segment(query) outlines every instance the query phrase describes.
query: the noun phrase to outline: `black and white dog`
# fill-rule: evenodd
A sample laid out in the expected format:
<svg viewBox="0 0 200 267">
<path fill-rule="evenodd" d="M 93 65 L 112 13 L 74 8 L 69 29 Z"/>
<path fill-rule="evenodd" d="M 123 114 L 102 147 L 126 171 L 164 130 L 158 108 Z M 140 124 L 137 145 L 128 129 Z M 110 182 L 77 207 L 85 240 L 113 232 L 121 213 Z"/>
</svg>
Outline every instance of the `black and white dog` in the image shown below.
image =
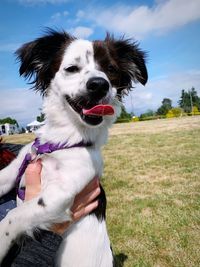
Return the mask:
<svg viewBox="0 0 200 267">
<path fill-rule="evenodd" d="M 144 85 L 147 81 L 147 72 L 145 64 L 145 53 L 138 48 L 138 44 L 130 40 L 120 39 L 116 40 L 113 36 L 108 35 L 104 41 L 91 41 L 77 39 L 64 32 L 59 32 L 49 29 L 44 36 L 24 45 L 16 52 L 20 63 L 20 75 L 32 80 L 34 89 L 41 92 L 44 97 L 43 111 L 45 115 L 45 125 L 37 133 L 40 144 L 50 144 L 59 147 L 50 153 L 45 152 L 41 155 L 43 168 L 41 176 L 42 182 L 42 191 L 38 197 L 29 201 L 19 203 L 18 207 L 9 212 L 7 216 L 0 222 L 0 240 L 1 244 L 0 255 L 1 262 L 14 240 L 24 233 L 30 232 L 35 228 L 48 228 L 52 223 L 70 220 L 70 208 L 74 198 L 95 176 L 101 177 L 103 166 L 100 148 L 107 142 L 108 129 L 120 114 L 121 104 L 120 100 L 124 90 L 129 90 L 132 86 L 132 82 L 139 82 Z M 105 217 L 105 197 L 102 191 L 100 198 L 100 205 L 93 213 L 83 218 L 78 222 L 73 224 L 65 235 L 58 257 L 58 266 L 66 267 L 113 267 L 113 257 L 106 228 Z M 31 151 L 31 143 L 23 148 L 16 159 L 6 168 L 0 172 L 0 195 L 3 195 L 14 187 L 19 168 L 27 153 L 31 154 L 32 159 L 36 157 L 35 151 Z M 19 188 L 24 186 L 23 176 Z"/>
</svg>

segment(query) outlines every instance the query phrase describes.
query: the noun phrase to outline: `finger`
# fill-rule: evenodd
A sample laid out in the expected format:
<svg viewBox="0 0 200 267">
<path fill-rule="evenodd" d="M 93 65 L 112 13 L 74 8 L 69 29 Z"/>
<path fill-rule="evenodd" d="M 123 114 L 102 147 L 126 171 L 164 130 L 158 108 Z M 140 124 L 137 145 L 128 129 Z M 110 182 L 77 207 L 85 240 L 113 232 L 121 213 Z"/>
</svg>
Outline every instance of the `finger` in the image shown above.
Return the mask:
<svg viewBox="0 0 200 267">
<path fill-rule="evenodd" d="M 99 178 L 95 177 L 96 178 L 93 178 L 83 190 L 78 194 L 80 197 L 87 194 L 93 190 L 94 189 L 98 187 L 99 185 Z"/>
<path fill-rule="evenodd" d="M 87 215 L 92 211 L 97 208 L 98 205 L 98 201 L 97 200 L 89 204 L 85 207 L 84 207 L 77 211 L 73 213 L 73 220 L 76 221 L 77 221 L 82 217 Z"/>
<path fill-rule="evenodd" d="M 73 205 L 71 209 L 74 213 L 75 212 L 82 208 L 83 207 L 84 207 L 96 199 L 96 197 L 100 194 L 101 190 L 100 187 L 96 187 L 98 188 L 94 188 L 93 191 L 92 191 L 85 195 L 81 197 L 79 196 L 76 197 Z"/>
<path fill-rule="evenodd" d="M 92 191 L 99 187 L 99 180 L 96 176 L 95 179 L 94 177 L 90 183 L 89 181 L 89 184 L 75 197 L 74 204 L 76 204 L 76 202 L 81 202 L 81 199 L 86 195 Z"/>
</svg>

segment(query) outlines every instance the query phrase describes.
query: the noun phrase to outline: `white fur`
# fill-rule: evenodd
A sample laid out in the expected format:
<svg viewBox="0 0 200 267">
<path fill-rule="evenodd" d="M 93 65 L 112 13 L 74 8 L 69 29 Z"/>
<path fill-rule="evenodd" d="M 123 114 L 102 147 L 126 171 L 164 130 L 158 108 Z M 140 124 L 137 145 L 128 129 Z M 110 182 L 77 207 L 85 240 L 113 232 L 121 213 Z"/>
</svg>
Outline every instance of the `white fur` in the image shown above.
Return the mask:
<svg viewBox="0 0 200 267">
<path fill-rule="evenodd" d="M 104 220 L 101 222 L 93 215 L 84 218 L 80 221 L 71 227 L 66 233 L 66 237 L 60 249 L 58 256 L 60 265 L 63 266 L 68 266 L 73 267 L 80 266 L 84 267 L 93 266 L 112 266 L 112 253 L 110 248 L 110 244 L 106 228 L 106 224 Z"/>
<path fill-rule="evenodd" d="M 90 77 L 102 77 L 110 83 L 106 75 L 98 69 L 97 62 L 94 61 L 93 53 L 93 47 L 91 42 L 82 40 L 77 40 L 72 42 L 66 50 L 60 67 L 49 87 L 44 102 L 43 110 L 46 115 L 46 123 L 37 133 L 42 143 L 47 142 L 61 143 L 68 141 L 69 144 L 74 144 L 82 141 L 90 141 L 94 143 L 93 147 L 83 148 L 75 148 L 56 151 L 48 155 L 42 156 L 42 190 L 37 198 L 31 200 L 23 203 L 16 208 L 9 212 L 7 216 L 0 222 L 0 238 L 1 242 L 0 257 L 0 261 L 2 260 L 14 240 L 23 233 L 30 231 L 36 227 L 45 228 L 49 227 L 52 223 L 70 220 L 70 208 L 76 194 L 80 192 L 95 176 L 101 176 L 103 166 L 101 154 L 100 150 L 102 145 L 106 143 L 107 139 L 108 129 L 115 120 L 120 111 L 120 107 L 119 102 L 115 99 L 116 93 L 116 89 L 111 87 L 106 97 L 107 101 L 115 108 L 115 116 L 105 116 L 102 123 L 97 126 L 90 126 L 83 122 L 79 116 L 64 99 L 63 95 L 67 94 L 72 97 L 77 95 L 81 92 L 86 91 L 86 83 Z M 110 244 L 106 228 L 105 221 L 100 222 L 94 215 L 84 217 L 80 222 L 73 225 L 67 232 L 59 254 L 58 265 L 62 267 L 112 267 L 112 254 L 110 248 Z M 17 159 L 12 162 L 8 167 L 1 171 L 0 176 L 0 195 L 3 195 L 11 189 L 14 185 L 18 169 L 26 153 L 30 151 L 30 144 L 22 149 Z M 74 64 L 78 56 L 80 59 L 80 72 L 68 75 L 64 69 Z M 45 207 L 40 206 L 37 202 L 41 196 L 44 201 Z M 88 58 L 85 56 L 88 52 Z"/>
</svg>

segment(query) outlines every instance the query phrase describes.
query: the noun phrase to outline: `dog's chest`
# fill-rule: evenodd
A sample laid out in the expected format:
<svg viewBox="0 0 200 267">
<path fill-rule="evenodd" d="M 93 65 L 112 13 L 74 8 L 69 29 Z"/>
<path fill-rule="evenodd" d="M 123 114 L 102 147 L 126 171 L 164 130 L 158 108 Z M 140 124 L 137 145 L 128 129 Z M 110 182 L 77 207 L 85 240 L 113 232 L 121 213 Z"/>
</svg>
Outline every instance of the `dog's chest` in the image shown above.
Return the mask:
<svg viewBox="0 0 200 267">
<path fill-rule="evenodd" d="M 63 185 L 73 181 L 76 182 L 81 186 L 86 183 L 96 176 L 101 176 L 103 167 L 102 157 L 99 149 L 89 148 L 73 148 L 73 149 L 58 151 L 54 152 L 49 155 L 43 157 L 42 164 L 43 165 L 42 172 L 42 187 L 44 187 L 50 182 L 54 182 L 63 184 Z"/>
</svg>

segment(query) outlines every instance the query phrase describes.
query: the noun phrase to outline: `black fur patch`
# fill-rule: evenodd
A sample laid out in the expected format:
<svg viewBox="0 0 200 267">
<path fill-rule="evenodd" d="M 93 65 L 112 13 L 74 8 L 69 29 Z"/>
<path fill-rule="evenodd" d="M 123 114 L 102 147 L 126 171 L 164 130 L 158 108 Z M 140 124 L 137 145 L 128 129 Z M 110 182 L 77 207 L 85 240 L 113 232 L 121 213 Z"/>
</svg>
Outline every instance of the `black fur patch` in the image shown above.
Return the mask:
<svg viewBox="0 0 200 267">
<path fill-rule="evenodd" d="M 9 236 L 9 232 L 6 232 L 5 235 L 8 236 Z"/>
<path fill-rule="evenodd" d="M 124 91 L 124 89 L 130 90 L 132 87 L 132 81 L 137 82 L 137 81 L 144 85 L 146 84 L 148 77 L 147 70 L 145 65 L 145 61 L 146 53 L 139 49 L 138 44 L 130 39 L 124 39 L 122 38 L 118 40 L 112 36 L 108 34 L 104 41 L 93 41 L 94 52 L 94 56 L 97 63 L 98 62 L 100 69 L 106 73 L 112 85 L 116 87 L 118 92 L 119 97 Z"/>
<path fill-rule="evenodd" d="M 106 197 L 105 192 L 102 186 L 100 184 L 100 187 L 101 191 L 99 195 L 96 199 L 97 201 L 98 199 L 98 207 L 89 214 L 95 214 L 95 215 L 98 219 L 99 220 L 101 221 L 106 219 Z"/>
<path fill-rule="evenodd" d="M 46 205 L 44 202 L 43 198 L 39 198 L 38 202 L 38 206 L 39 205 L 43 207 L 47 206 Z"/>
</svg>

